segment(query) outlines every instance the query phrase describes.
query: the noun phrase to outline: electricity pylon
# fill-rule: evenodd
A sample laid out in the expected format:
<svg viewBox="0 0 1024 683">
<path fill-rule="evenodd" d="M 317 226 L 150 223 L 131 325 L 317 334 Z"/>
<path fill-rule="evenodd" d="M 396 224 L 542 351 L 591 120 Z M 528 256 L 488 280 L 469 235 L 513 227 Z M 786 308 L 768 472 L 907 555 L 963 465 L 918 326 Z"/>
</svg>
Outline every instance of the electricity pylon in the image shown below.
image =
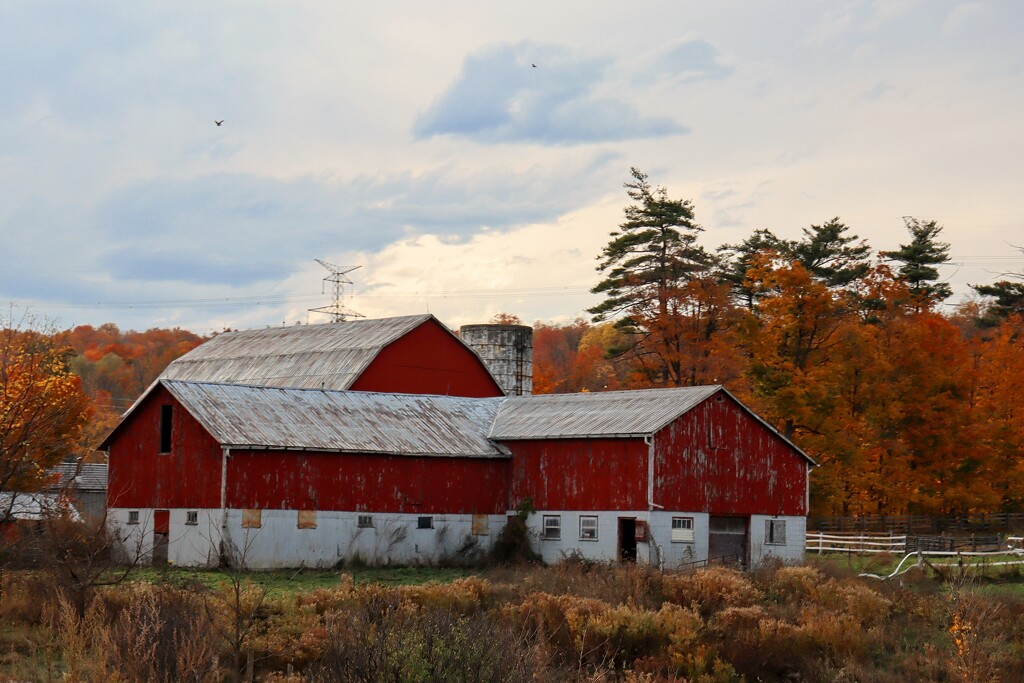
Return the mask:
<svg viewBox="0 0 1024 683">
<path fill-rule="evenodd" d="M 364 316 L 344 306 L 342 302 L 344 297 L 344 289 L 345 285 L 353 286 L 352 280 L 348 279 L 347 274 L 359 268 L 361 266 L 340 266 L 318 259 L 314 259 L 321 265 L 329 271 L 330 275 L 323 278 L 324 283 L 330 282 L 332 286 L 332 304 L 325 306 L 307 309 L 311 312 L 325 313 L 331 316 L 331 322 L 341 322 L 350 317 L 363 318 Z M 326 288 L 326 284 L 322 288 L 322 293 Z"/>
</svg>

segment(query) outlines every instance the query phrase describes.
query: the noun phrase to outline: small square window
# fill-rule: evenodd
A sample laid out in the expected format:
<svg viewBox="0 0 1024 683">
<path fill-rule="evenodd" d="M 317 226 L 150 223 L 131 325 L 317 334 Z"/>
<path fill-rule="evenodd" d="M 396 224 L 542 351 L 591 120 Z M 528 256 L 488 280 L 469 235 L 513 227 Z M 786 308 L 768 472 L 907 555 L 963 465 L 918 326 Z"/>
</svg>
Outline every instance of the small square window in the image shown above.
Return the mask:
<svg viewBox="0 0 1024 683">
<path fill-rule="evenodd" d="M 693 517 L 672 517 L 671 542 L 686 542 L 690 543 L 694 541 L 693 521 Z"/>
<path fill-rule="evenodd" d="M 766 521 L 765 528 L 765 543 L 775 545 L 786 545 L 786 520 L 771 519 Z"/>
<path fill-rule="evenodd" d="M 133 510 L 128 512 L 128 519 L 127 524 L 139 524 L 139 511 Z"/>
<path fill-rule="evenodd" d="M 579 536 L 580 540 L 598 540 L 598 516 L 581 516 L 579 520 Z"/>
<path fill-rule="evenodd" d="M 241 528 L 259 528 L 262 526 L 261 519 L 261 509 L 243 509 Z"/>
<path fill-rule="evenodd" d="M 357 527 L 362 528 L 374 528 L 373 519 L 372 515 L 358 515 L 357 520 Z"/>
<path fill-rule="evenodd" d="M 433 516 L 419 516 L 417 522 L 417 529 L 433 529 Z"/>
<path fill-rule="evenodd" d="M 185 525 L 198 525 L 198 511 L 187 511 Z"/>
<path fill-rule="evenodd" d="M 544 515 L 542 523 L 542 539 L 549 540 L 559 540 L 561 535 L 560 515 Z"/>
</svg>

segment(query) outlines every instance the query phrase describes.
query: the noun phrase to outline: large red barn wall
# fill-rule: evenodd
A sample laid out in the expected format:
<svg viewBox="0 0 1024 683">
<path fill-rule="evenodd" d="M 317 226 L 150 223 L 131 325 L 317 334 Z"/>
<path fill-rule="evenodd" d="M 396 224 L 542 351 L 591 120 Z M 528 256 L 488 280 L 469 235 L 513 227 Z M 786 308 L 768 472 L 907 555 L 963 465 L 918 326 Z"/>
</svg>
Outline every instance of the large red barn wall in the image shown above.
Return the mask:
<svg viewBox="0 0 1024 683">
<path fill-rule="evenodd" d="M 492 397 L 505 395 L 478 356 L 435 321 L 429 320 L 384 348 L 351 386 L 352 390 L 398 393 L 427 394 L 478 397 Z"/>
<path fill-rule="evenodd" d="M 507 511 L 508 489 L 507 481 L 509 461 L 505 459 L 435 457 L 340 453 L 269 451 L 233 451 L 228 467 L 228 504 L 230 508 L 320 510 L 425 514 L 503 514 Z"/>
<path fill-rule="evenodd" d="M 655 435 L 655 503 L 669 510 L 701 511 L 722 515 L 770 514 L 775 515 L 806 515 L 807 460 L 729 397 L 719 394 L 686 413 Z"/>
<path fill-rule="evenodd" d="M 512 452 L 512 506 L 518 505 L 529 498 L 537 510 L 647 510 L 646 494 L 647 482 L 647 448 L 642 439 L 617 438 L 591 439 L 563 439 L 503 442 Z"/>
<path fill-rule="evenodd" d="M 158 386 L 121 426 L 109 445 L 108 506 L 118 508 L 220 508 L 220 485 L 221 447 L 163 386 Z M 160 408 L 167 403 L 173 406 L 171 453 L 160 454 Z"/>
</svg>

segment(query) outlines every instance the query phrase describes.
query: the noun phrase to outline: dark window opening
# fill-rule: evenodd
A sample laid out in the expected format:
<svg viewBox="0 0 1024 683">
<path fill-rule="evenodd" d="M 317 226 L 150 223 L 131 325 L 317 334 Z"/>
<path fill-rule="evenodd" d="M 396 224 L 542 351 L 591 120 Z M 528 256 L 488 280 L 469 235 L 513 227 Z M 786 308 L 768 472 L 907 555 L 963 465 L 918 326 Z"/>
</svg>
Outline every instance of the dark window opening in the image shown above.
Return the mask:
<svg viewBox="0 0 1024 683">
<path fill-rule="evenodd" d="M 161 405 L 160 428 L 160 453 L 169 453 L 171 450 L 172 436 L 173 405 Z"/>
<path fill-rule="evenodd" d="M 417 522 L 417 529 L 433 529 L 433 516 L 419 516 Z"/>
</svg>

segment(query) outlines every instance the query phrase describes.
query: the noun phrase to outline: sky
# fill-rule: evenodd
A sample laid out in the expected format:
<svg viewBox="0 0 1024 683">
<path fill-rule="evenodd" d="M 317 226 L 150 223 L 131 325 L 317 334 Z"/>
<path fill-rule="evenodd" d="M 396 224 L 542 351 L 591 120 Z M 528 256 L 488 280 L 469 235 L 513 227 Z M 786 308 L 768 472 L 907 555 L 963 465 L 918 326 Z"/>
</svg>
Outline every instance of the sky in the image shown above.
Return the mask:
<svg viewBox="0 0 1024 683">
<path fill-rule="evenodd" d="M 970 295 L 970 287 L 1023 271 L 1024 199 L 1024 40 L 1024 4 L 1016 0 L 660 1 L 629 4 L 605 0 L 499 3 L 393 0 L 387 3 L 285 2 L 10 2 L 0 2 L 0 288 L 1 316 L 27 316 L 58 328 L 113 322 L 123 329 L 182 327 L 199 333 L 328 320 L 307 310 L 332 304 L 330 273 L 315 260 L 352 268 L 343 305 L 368 318 L 429 312 L 453 327 L 509 313 L 528 321 L 571 321 L 597 302 L 597 257 L 622 218 L 631 166 L 674 197 L 693 201 L 705 249 L 741 241 L 759 227 L 796 240 L 803 229 L 837 216 L 877 251 L 908 242 L 903 216 L 940 222 L 953 259 L 940 273 L 955 290 L 950 307 Z"/>
</svg>

